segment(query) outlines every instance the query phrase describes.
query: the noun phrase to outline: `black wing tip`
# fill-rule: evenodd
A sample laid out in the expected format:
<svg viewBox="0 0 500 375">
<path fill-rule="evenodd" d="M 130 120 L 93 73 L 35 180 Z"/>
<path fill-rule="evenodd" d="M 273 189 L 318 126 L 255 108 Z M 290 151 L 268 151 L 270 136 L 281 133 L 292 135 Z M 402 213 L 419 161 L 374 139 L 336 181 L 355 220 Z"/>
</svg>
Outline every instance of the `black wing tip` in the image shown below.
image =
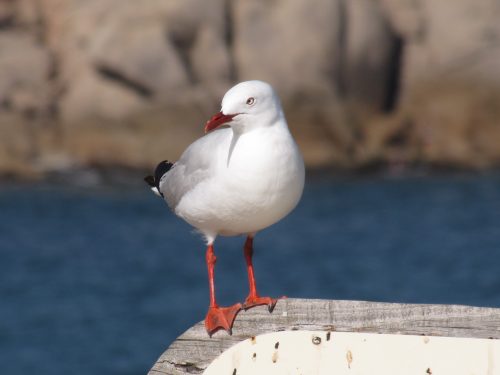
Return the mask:
<svg viewBox="0 0 500 375">
<path fill-rule="evenodd" d="M 163 175 L 169 171 L 172 167 L 174 163 L 167 161 L 169 160 L 165 160 L 161 162 L 160 162 L 155 169 L 154 176 L 149 175 L 145 177 L 144 176 L 144 180 L 151 188 L 155 188 L 162 197 L 163 195 L 160 191 L 159 187 L 160 181 Z"/>
<path fill-rule="evenodd" d="M 144 176 L 144 180 L 149 186 L 153 187 L 156 187 L 155 180 L 153 176 L 149 175 L 145 177 Z"/>
<path fill-rule="evenodd" d="M 159 184 L 159 182 L 162 176 L 166 173 L 172 168 L 173 164 L 167 160 L 164 160 L 159 163 L 155 169 L 154 178 L 157 184 Z"/>
</svg>

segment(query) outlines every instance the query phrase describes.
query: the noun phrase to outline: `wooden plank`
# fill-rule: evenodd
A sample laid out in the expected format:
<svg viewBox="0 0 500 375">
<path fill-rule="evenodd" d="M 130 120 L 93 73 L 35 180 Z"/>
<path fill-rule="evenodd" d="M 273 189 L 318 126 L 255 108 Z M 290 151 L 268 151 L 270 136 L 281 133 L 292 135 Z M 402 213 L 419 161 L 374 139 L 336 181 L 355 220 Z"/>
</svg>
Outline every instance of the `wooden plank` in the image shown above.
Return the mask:
<svg viewBox="0 0 500 375">
<path fill-rule="evenodd" d="M 198 323 L 179 337 L 158 360 L 148 374 L 152 375 L 181 375 L 202 373 L 209 364 L 224 351 L 238 342 L 263 333 L 290 330 L 300 330 L 383 333 L 478 338 L 500 339 L 500 309 L 453 305 L 404 304 L 354 301 L 299 299 L 285 299 L 279 301 L 273 313 L 269 313 L 265 306 L 256 307 L 247 311 L 240 312 L 234 324 L 232 337 L 220 330 L 210 338 L 206 333 L 203 322 Z"/>
</svg>

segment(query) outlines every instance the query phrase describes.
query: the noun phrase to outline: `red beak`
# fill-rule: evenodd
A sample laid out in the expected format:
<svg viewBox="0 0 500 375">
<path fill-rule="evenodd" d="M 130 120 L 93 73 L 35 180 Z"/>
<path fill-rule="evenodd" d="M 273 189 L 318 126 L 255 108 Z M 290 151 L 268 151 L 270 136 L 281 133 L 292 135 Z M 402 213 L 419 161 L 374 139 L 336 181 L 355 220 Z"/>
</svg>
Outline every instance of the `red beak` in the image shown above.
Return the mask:
<svg viewBox="0 0 500 375">
<path fill-rule="evenodd" d="M 229 114 L 227 115 L 220 112 L 216 114 L 209 120 L 208 120 L 205 126 L 205 133 L 207 133 L 227 123 L 231 122 L 234 116 L 237 116 L 234 114 Z"/>
</svg>

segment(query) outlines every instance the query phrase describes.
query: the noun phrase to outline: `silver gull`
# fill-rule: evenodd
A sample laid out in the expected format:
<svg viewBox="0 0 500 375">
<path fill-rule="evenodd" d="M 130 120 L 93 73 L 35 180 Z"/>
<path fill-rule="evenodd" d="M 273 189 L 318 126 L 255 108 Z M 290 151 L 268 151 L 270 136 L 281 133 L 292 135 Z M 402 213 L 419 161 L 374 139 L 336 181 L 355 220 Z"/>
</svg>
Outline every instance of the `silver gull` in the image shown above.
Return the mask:
<svg viewBox="0 0 500 375">
<path fill-rule="evenodd" d="M 247 81 L 237 84 L 223 96 L 221 111 L 212 117 L 205 125 L 206 134 L 188 147 L 176 163 L 161 162 L 156 169 L 155 176 L 145 177 L 153 191 L 164 198 L 173 212 L 197 229 L 204 237 L 207 243 L 206 258 L 209 282 L 210 303 L 205 322 L 206 330 L 211 334 L 221 328 L 230 332 L 236 315 L 242 309 L 267 304 L 272 311 L 277 299 L 260 296 L 257 291 L 252 261 L 254 236 L 259 231 L 275 223 L 287 215 L 297 204 L 302 194 L 304 183 L 304 165 L 302 156 L 289 130 L 279 99 L 271 86 L 263 81 Z M 214 268 L 216 261 L 213 245 L 217 235 L 225 236 L 246 235 L 244 250 L 249 282 L 249 294 L 243 304 L 238 303 L 228 307 L 221 307 L 216 303 L 214 277 Z"/>
</svg>

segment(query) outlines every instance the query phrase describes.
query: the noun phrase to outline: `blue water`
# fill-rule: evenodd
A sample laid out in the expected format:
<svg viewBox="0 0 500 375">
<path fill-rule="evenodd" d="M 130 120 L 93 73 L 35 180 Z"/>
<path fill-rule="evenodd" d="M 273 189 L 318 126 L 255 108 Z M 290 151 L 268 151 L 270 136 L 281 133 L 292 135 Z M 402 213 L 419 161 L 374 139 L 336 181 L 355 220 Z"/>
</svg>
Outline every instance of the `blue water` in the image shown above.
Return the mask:
<svg viewBox="0 0 500 375">
<path fill-rule="evenodd" d="M 208 303 L 204 247 L 200 237 L 168 211 L 164 203 L 144 188 L 105 188 L 85 189 L 49 186 L 2 186 L 0 192 L 0 374 L 35 373 L 39 375 L 76 374 L 145 374 L 157 358 L 178 335 L 204 317 Z M 310 179 L 299 207 L 286 219 L 256 237 L 255 261 L 256 275 L 261 293 L 278 296 L 430 303 L 453 303 L 500 307 L 500 175 L 489 175 L 412 178 Z M 241 238 L 220 238 L 216 243 L 218 258 L 216 272 L 219 303 L 228 304 L 244 299 L 247 289 Z"/>
</svg>

